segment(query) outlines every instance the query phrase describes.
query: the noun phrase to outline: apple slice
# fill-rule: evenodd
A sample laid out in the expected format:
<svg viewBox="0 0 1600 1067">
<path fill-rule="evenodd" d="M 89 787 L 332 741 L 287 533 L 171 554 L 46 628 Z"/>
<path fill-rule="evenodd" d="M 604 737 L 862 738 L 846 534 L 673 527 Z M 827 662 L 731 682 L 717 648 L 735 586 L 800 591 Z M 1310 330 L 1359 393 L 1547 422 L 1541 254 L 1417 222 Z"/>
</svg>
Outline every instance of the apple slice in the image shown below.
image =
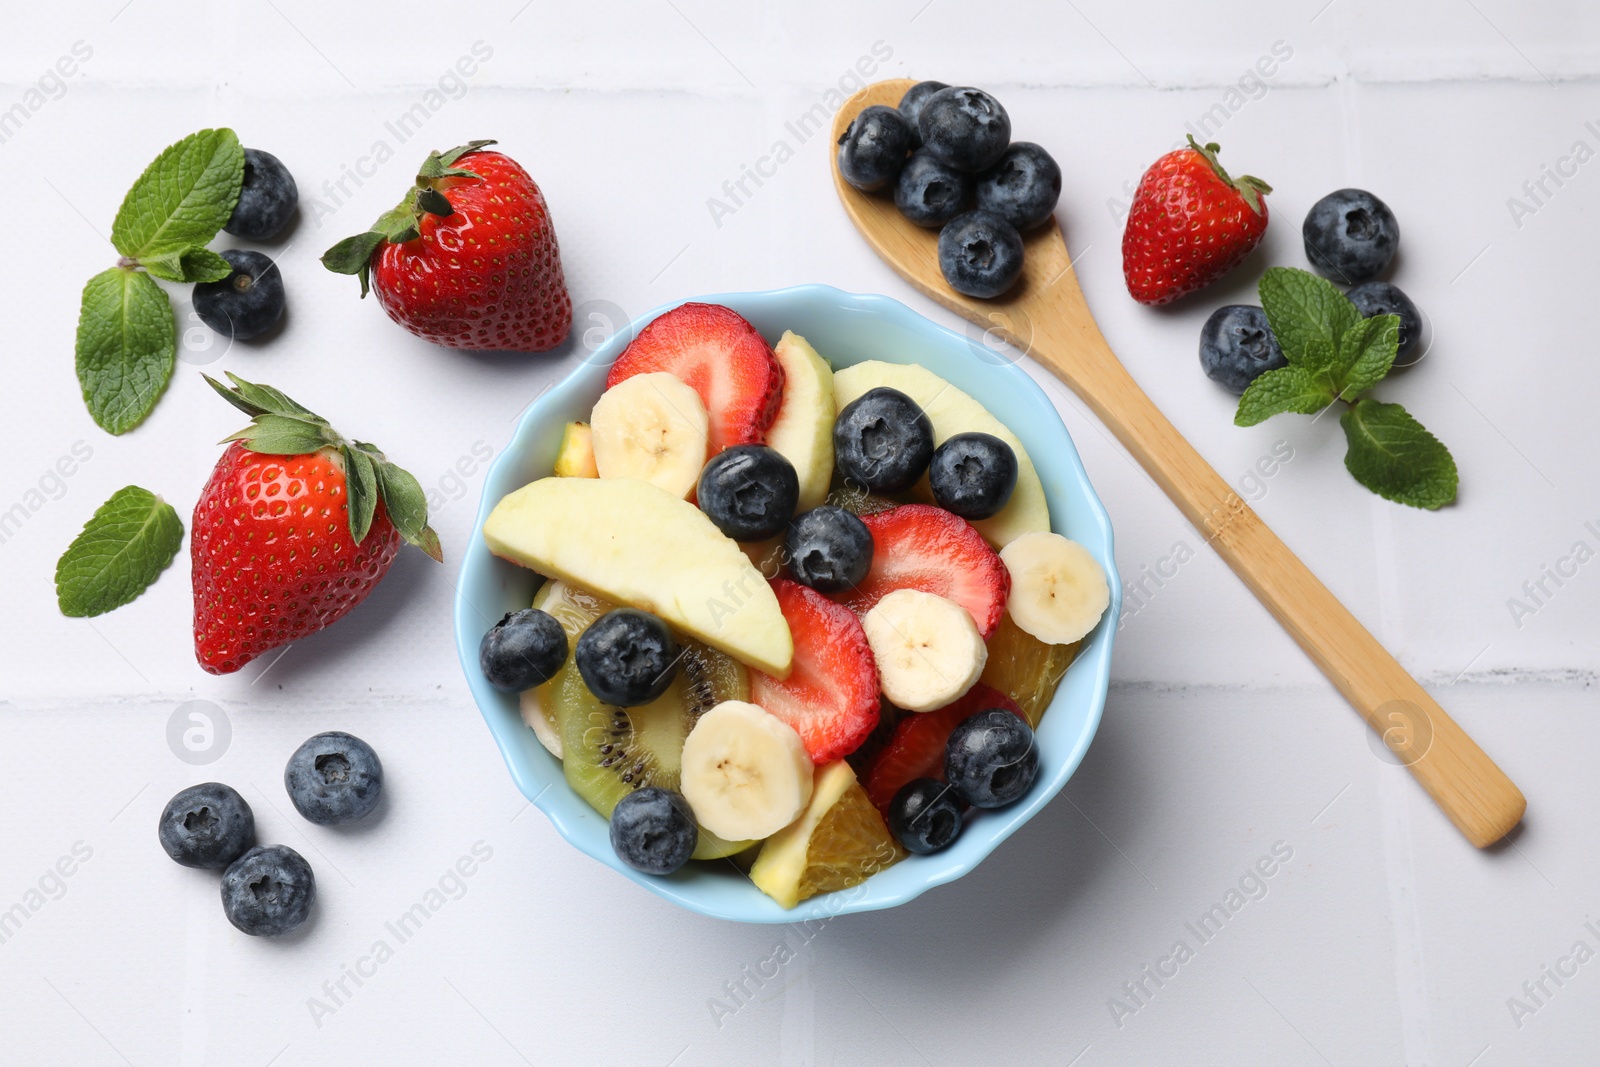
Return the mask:
<svg viewBox="0 0 1600 1067">
<path fill-rule="evenodd" d="M 547 477 L 504 496 L 484 523 L 484 537 L 492 553 L 546 575 L 567 581 L 613 602 L 652 612 L 671 625 L 755 669 L 784 679 L 790 674 L 794 642 L 775 595 L 737 543 L 723 535 L 697 507 L 652 484 L 638 480 Z"/>
<path fill-rule="evenodd" d="M 957 433 L 986 432 L 1006 442 L 1015 451 L 1018 464 L 1018 478 L 1011 497 L 1004 508 L 991 518 L 973 521 L 972 525 L 994 546 L 1000 549 L 1025 532 L 1048 532 L 1051 528 L 1049 511 L 1043 487 L 1032 462 L 1018 437 L 973 398 L 920 365 L 866 361 L 837 371 L 834 376 L 834 398 L 837 411 L 872 388 L 889 387 L 904 393 L 921 406 L 932 423 L 936 446 Z M 925 476 L 913 490 L 924 500 L 933 501 Z"/>
<path fill-rule="evenodd" d="M 773 351 L 784 372 L 784 385 L 780 407 L 767 433 L 767 444 L 790 460 L 797 472 L 799 483 L 797 515 L 823 504 L 829 490 L 834 464 L 832 429 L 836 416 L 832 368 L 803 337 L 787 330 Z"/>
</svg>

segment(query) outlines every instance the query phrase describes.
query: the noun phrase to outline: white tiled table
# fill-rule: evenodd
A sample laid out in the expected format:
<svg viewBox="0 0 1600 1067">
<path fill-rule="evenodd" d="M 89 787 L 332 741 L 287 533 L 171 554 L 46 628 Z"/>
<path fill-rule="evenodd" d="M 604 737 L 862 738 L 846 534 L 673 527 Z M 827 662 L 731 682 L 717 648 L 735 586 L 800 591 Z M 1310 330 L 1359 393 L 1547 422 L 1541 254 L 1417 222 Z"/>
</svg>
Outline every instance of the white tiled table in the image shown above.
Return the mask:
<svg viewBox="0 0 1600 1067">
<path fill-rule="evenodd" d="M 1298 0 L 1285 4 L 832 2 L 721 10 L 700 0 L 615 5 L 218 3 L 99 0 L 19 7 L 0 40 L 7 323 L 0 425 L 0 511 L 24 505 L 0 546 L 5 638 L 0 644 L 0 909 L 23 906 L 0 948 L 0 1061 L 8 1064 L 617 1063 L 659 1064 L 1583 1064 L 1599 1060 L 1600 965 L 1573 948 L 1600 949 L 1600 783 L 1594 685 L 1600 657 L 1600 563 L 1587 562 L 1519 620 L 1507 604 L 1581 542 L 1600 550 L 1593 317 L 1600 163 L 1561 160 L 1600 149 L 1600 8 L 1573 2 Z M 1527 791 L 1530 816 L 1510 848 L 1470 849 L 1401 770 L 1377 759 L 1355 715 L 1074 397 L 1042 374 L 1117 525 L 1119 565 L 1133 579 L 1184 544 L 1198 552 L 1125 619 L 1101 735 L 1063 795 L 970 877 L 889 913 L 836 920 L 820 929 L 743 927 L 691 917 L 572 851 L 514 789 L 464 688 L 449 635 L 453 573 L 408 552 L 357 615 L 262 667 L 213 679 L 191 659 L 186 553 L 142 600 L 90 624 L 57 615 L 50 578 L 57 553 L 111 490 L 137 481 L 188 510 L 237 415 L 208 393 L 197 369 L 269 380 L 387 448 L 436 494 L 435 525 L 458 561 L 483 474 L 522 406 L 580 355 L 501 359 L 447 353 L 408 338 L 315 257 L 391 204 L 426 149 L 494 135 L 536 175 L 552 205 L 575 302 L 602 319 L 693 294 L 815 281 L 892 295 L 953 324 L 895 278 L 851 232 L 826 178 L 827 139 L 791 129 L 863 62 L 879 72 L 985 85 L 1004 98 L 1018 134 L 1054 149 L 1066 175 L 1061 217 L 1091 306 L 1135 376 L 1218 470 L 1236 481 L 1276 446 L 1294 456 L 1253 494 L 1266 518 Z M 1313 199 L 1346 183 L 1372 188 L 1396 208 L 1405 236 L 1396 278 L 1431 318 L 1435 344 L 1423 364 L 1384 387 L 1451 445 L 1464 475 L 1459 505 L 1431 515 L 1377 501 L 1343 473 L 1338 429 L 1290 416 L 1244 431 L 1195 365 L 1195 333 L 1211 305 L 1245 299 L 1264 265 L 1302 263 L 1296 226 Z M 104 233 L 129 180 L 162 144 L 204 124 L 229 124 L 291 165 L 308 200 L 281 258 L 293 310 L 278 341 L 251 351 L 192 350 L 149 424 L 119 440 L 98 431 L 79 402 L 70 353 L 80 283 L 111 260 Z M 1159 313 L 1135 307 L 1121 287 L 1115 202 L 1153 157 L 1206 115 L 1228 166 L 1271 180 L 1274 223 L 1249 268 L 1208 297 Z M 154 819 L 171 792 L 208 776 L 235 783 L 255 806 L 263 837 L 299 847 L 319 872 L 314 928 L 284 944 L 238 936 L 221 917 L 214 878 L 173 867 L 155 846 Z M 392 794 L 379 824 L 340 834 L 292 818 L 278 783 L 284 757 L 308 733 L 344 727 L 376 743 Z M 168 748 L 168 719 L 189 699 L 223 708 L 232 737 L 220 759 L 195 768 Z M 385 926 L 441 887 L 443 905 L 403 941 Z M 765 156 L 793 153 L 739 199 L 726 191 Z M 1228 89 L 1277 46 L 1273 78 Z M 1243 883 L 1228 922 L 1199 923 Z M 77 450 L 71 478 L 40 478 Z M 74 76 L 37 82 L 64 55 Z M 447 875 L 476 851 L 472 878 Z"/>
</svg>

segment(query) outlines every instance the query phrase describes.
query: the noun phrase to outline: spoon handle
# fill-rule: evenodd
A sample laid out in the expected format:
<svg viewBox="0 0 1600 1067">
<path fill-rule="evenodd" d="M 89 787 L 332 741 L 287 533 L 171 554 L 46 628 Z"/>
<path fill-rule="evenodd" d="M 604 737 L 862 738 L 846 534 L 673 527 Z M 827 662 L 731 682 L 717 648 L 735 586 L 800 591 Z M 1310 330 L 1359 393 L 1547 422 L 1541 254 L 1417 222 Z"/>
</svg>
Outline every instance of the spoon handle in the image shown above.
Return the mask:
<svg viewBox="0 0 1600 1067">
<path fill-rule="evenodd" d="M 1502 838 L 1521 820 L 1527 802 L 1515 784 L 1208 464 L 1162 414 L 1111 352 L 1091 320 L 1078 323 L 1071 312 L 1033 323 L 1033 337 L 1021 341 L 1032 356 L 1075 390 L 1323 671 L 1474 846 L 1485 847 Z"/>
</svg>

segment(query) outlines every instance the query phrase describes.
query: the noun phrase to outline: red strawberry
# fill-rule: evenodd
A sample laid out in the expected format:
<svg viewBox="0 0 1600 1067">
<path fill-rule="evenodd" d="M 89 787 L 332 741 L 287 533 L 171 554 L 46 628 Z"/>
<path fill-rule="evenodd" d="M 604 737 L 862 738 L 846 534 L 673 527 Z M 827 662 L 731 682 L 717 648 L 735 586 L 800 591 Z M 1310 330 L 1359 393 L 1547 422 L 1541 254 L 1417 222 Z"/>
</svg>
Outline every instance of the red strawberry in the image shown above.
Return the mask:
<svg viewBox="0 0 1600 1067">
<path fill-rule="evenodd" d="M 408 195 L 369 231 L 340 241 L 321 258 L 331 271 L 360 276 L 363 297 L 371 284 L 389 317 L 419 337 L 447 347 L 474 350 L 545 351 L 563 342 L 571 327 L 571 303 L 565 284 L 557 240 L 543 195 L 526 171 L 508 156 L 481 148 L 496 142 L 484 140 L 428 157 Z"/>
<path fill-rule="evenodd" d="M 1022 716 L 1021 708 L 1007 696 L 979 682 L 959 699 L 943 708 L 924 713 L 907 715 L 898 725 L 891 739 L 873 762 L 866 779 L 866 790 L 873 804 L 885 814 L 894 796 L 906 783 L 923 776 L 945 781 L 944 758 L 949 734 L 965 719 L 981 711 L 1001 708 Z"/>
<path fill-rule="evenodd" d="M 663 314 L 646 326 L 611 367 L 607 380 L 607 388 L 631 376 L 651 372 L 669 372 L 696 390 L 704 401 L 710 417 L 709 453 L 714 455 L 730 445 L 762 443 L 781 403 L 784 374 L 769 345 L 756 329 L 733 310 L 719 305 L 688 303 Z"/>
<path fill-rule="evenodd" d="M 922 504 L 907 504 L 861 518 L 874 538 L 873 563 L 864 581 L 837 598 L 862 616 L 887 594 L 903 587 L 940 595 L 967 608 L 986 641 L 1000 624 L 1010 587 L 1010 576 L 996 553 L 968 522 L 939 507 Z"/>
<path fill-rule="evenodd" d="M 813 761 L 819 766 L 853 752 L 872 731 L 879 721 L 879 682 L 875 662 L 860 622 L 853 613 L 805 585 L 777 578 L 771 584 L 794 639 L 793 667 L 789 678 L 781 680 L 757 671 L 751 671 L 751 700 L 796 729 Z"/>
<path fill-rule="evenodd" d="M 1272 187 L 1251 175 L 1232 180 L 1217 160 L 1218 144 L 1199 145 L 1190 135 L 1189 146 L 1165 154 L 1145 172 L 1133 197 L 1122 244 L 1125 279 L 1130 293 L 1139 303 L 1157 305 L 1166 303 L 1211 284 L 1239 264 L 1263 237 L 1269 216 L 1264 197 Z"/>
<path fill-rule="evenodd" d="M 417 479 L 389 462 L 372 444 L 346 442 L 325 421 L 271 387 L 255 385 L 230 374 L 234 389 L 206 378 L 219 393 L 254 419 L 251 426 L 234 435 L 197 502 L 191 526 L 195 650 L 202 668 L 213 674 L 232 673 L 264 652 L 332 624 L 360 603 L 380 581 L 397 555 L 402 538 L 442 560 L 438 537 L 426 524 L 426 501 Z"/>
</svg>

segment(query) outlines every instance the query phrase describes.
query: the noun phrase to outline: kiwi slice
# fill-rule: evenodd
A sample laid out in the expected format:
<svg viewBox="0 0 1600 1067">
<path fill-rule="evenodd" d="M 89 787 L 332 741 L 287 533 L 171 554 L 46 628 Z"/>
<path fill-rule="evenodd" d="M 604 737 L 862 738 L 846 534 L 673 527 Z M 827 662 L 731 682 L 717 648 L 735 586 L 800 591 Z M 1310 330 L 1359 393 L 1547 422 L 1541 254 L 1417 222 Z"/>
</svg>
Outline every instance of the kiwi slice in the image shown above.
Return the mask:
<svg viewBox="0 0 1600 1067">
<path fill-rule="evenodd" d="M 646 705 L 625 709 L 602 703 L 586 686 L 571 656 L 542 694 L 562 741 L 564 774 L 569 785 L 600 814 L 608 818 L 617 803 L 632 791 L 648 785 L 673 790 L 680 789 L 682 744 L 702 713 L 724 700 L 748 700 L 749 694 L 748 672 L 739 662 L 700 643 L 679 636 L 683 651 L 673 683 L 661 697 Z M 576 645 L 576 634 L 611 607 L 596 597 L 567 595 L 557 615 Z M 693 858 L 714 859 L 742 850 L 749 842 L 727 842 L 703 830 Z"/>
</svg>

